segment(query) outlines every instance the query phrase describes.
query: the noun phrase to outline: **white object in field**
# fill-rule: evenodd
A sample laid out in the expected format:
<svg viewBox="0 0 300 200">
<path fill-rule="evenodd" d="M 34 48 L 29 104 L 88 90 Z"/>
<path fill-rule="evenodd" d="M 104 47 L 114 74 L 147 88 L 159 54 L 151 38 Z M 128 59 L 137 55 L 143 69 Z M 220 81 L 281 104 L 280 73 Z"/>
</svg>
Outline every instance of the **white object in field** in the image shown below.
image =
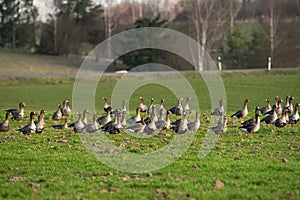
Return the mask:
<svg viewBox="0 0 300 200">
<path fill-rule="evenodd" d="M 220 72 L 222 69 L 221 57 L 219 55 L 218 60 L 218 68 Z"/>
<path fill-rule="evenodd" d="M 129 72 L 126 70 L 120 70 L 115 72 L 117 74 L 125 74 Z"/>
<path fill-rule="evenodd" d="M 272 60 L 270 56 L 268 59 L 268 71 L 271 71 L 271 63 L 272 65 L 271 60 Z"/>
</svg>

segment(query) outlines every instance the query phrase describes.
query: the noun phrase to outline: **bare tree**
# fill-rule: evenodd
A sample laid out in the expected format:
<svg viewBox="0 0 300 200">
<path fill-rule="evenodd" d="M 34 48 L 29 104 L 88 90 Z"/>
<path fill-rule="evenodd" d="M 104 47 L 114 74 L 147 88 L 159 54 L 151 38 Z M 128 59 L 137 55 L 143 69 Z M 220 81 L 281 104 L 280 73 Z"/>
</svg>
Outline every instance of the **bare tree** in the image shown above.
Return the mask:
<svg viewBox="0 0 300 200">
<path fill-rule="evenodd" d="M 235 20 L 241 8 L 241 7 L 240 3 L 236 0 L 229 0 L 229 16 L 230 28 L 230 32 L 232 33 L 234 29 L 235 25 Z"/>
<path fill-rule="evenodd" d="M 221 1 L 215 0 L 193 0 L 192 7 L 193 5 L 192 12 L 192 19 L 195 27 L 196 37 L 196 41 L 202 46 L 198 48 L 198 63 L 197 63 L 199 72 L 204 70 L 205 56 L 205 50 L 209 49 L 214 41 L 218 39 L 218 31 L 221 26 L 225 23 L 225 19 L 226 13 L 223 5 L 221 5 Z"/>
<path fill-rule="evenodd" d="M 269 48 L 270 52 L 269 54 L 272 59 L 274 59 L 274 55 L 277 44 L 278 46 L 278 41 L 276 38 L 277 33 L 279 24 L 280 15 L 278 1 L 274 0 L 269 0 L 267 3 L 268 15 L 267 17 L 263 16 L 262 17 L 262 25 L 265 35 L 269 42 Z M 266 23 L 263 22 L 265 21 Z"/>
</svg>

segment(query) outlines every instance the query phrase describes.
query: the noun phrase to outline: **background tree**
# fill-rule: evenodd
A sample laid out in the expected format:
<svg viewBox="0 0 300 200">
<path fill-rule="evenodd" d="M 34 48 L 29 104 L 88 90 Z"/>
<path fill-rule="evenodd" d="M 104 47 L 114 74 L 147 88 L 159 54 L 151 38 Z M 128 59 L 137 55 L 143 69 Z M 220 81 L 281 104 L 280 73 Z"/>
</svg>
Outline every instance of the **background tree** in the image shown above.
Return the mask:
<svg viewBox="0 0 300 200">
<path fill-rule="evenodd" d="M 228 62 L 224 62 L 228 65 L 235 69 L 242 68 L 244 65 L 245 57 L 247 54 L 248 47 L 248 43 L 246 39 L 243 35 L 241 31 L 238 29 L 234 29 L 230 35 L 228 37 L 226 45 L 228 46 L 223 49 L 223 58 Z"/>
<path fill-rule="evenodd" d="M 136 50 L 121 56 L 119 59 L 130 69 L 136 66 L 137 66 L 148 63 L 152 63 L 156 62 L 160 63 L 164 57 L 160 50 L 154 49 L 144 49 L 140 50 Z M 150 19 L 151 18 L 145 18 L 137 20 L 135 24 L 135 28 L 150 27 L 159 27 L 164 28 L 168 27 L 168 25 L 167 20 L 161 19 L 160 15 L 159 15 L 154 18 Z M 127 44 L 129 44 L 135 41 L 123 41 Z M 161 37 L 157 35 L 158 39 L 163 39 L 158 37 Z"/>
</svg>

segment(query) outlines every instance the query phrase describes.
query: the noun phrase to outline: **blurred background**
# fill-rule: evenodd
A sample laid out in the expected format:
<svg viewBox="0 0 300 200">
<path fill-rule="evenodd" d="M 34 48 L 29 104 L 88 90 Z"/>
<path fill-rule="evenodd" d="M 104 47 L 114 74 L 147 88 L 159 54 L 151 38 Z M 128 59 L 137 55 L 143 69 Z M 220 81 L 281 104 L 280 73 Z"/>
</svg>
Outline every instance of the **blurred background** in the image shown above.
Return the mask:
<svg viewBox="0 0 300 200">
<path fill-rule="evenodd" d="M 248 69 L 267 68 L 268 57 L 272 57 L 272 68 L 295 68 L 300 66 L 300 0 L 164 0 L 0 0 L 0 54 L 16 53 L 53 56 L 57 61 L 62 57 L 70 65 L 77 66 L 93 48 L 106 39 L 118 33 L 132 28 L 149 27 L 160 27 L 169 28 L 186 34 L 194 39 L 206 49 L 215 61 L 221 59 L 223 69 Z M 150 49 L 145 49 L 129 53 L 122 56 L 115 62 L 110 70 L 128 70 L 137 65 L 152 62 L 158 62 L 169 65 L 178 70 L 191 70 L 191 66 L 184 60 L 168 52 Z"/>
</svg>

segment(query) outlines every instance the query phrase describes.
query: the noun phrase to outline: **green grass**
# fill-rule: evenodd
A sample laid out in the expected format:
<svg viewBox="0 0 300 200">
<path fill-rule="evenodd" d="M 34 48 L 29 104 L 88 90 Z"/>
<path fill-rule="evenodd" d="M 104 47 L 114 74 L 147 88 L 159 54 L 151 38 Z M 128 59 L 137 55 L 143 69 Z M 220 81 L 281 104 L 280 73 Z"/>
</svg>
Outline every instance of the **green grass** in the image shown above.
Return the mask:
<svg viewBox="0 0 300 200">
<path fill-rule="evenodd" d="M 18 123 L 10 123 L 12 129 L 7 133 L 0 133 L 0 157 L 1 161 L 0 176 L 0 199 L 140 199 L 263 199 L 300 199 L 300 145 L 299 124 L 281 129 L 272 127 L 264 126 L 252 138 L 237 129 L 238 124 L 232 120 L 229 121 L 229 129 L 224 138 L 220 138 L 210 153 L 204 158 L 198 157 L 208 126 L 208 114 L 210 107 L 206 86 L 198 75 L 186 74 L 187 78 L 197 93 L 201 112 L 201 127 L 189 149 L 177 161 L 165 168 L 152 172 L 152 176 L 146 173 L 137 174 L 121 172 L 108 167 L 95 159 L 83 146 L 78 135 L 73 134 L 71 130 L 61 131 L 46 129 L 43 134 L 29 137 L 18 134 Z M 228 116 L 241 107 L 245 98 L 250 98 L 249 110 L 253 111 L 256 105 L 263 106 L 265 97 L 273 99 L 276 95 L 283 97 L 290 95 L 295 96 L 295 102 L 299 102 L 300 97 L 299 82 L 300 71 L 282 72 L 237 73 L 223 74 L 227 97 L 227 110 Z M 37 111 L 43 108 L 47 109 L 46 121 L 47 125 L 54 124 L 50 119 L 57 106 L 64 98 L 72 98 L 73 80 L 21 79 L 15 80 L 18 84 L 8 84 L 7 80 L 0 79 L 0 110 L 16 107 L 19 101 L 26 101 L 26 114 L 31 110 Z M 117 146 L 122 145 L 125 150 L 140 153 L 156 150 L 168 144 L 174 135 L 162 135 L 146 140 L 133 138 L 123 133 L 118 135 L 106 135 Z M 138 104 L 138 96 L 144 96 L 148 101 L 152 95 L 155 99 L 166 98 L 166 107 L 170 107 L 177 103 L 173 94 L 166 88 L 155 85 L 140 87 L 133 95 L 130 100 L 131 108 Z M 102 106 L 101 96 L 110 96 L 116 82 L 115 78 L 109 77 L 104 77 L 97 90 L 96 98 L 98 114 L 103 114 L 100 110 Z M 224 188 L 216 188 L 213 183 L 219 179 L 224 183 Z M 2 122 L 5 111 L 1 111 L 0 116 Z M 32 187 L 29 183 L 38 183 L 38 187 Z M 287 158 L 289 163 L 282 162 L 282 158 Z M 28 115 L 22 122 L 27 123 Z"/>
<path fill-rule="evenodd" d="M 0 50 L 0 74 L 8 76 L 22 75 L 29 76 L 37 76 L 47 74 L 56 74 L 58 75 L 63 74 L 76 73 L 77 69 L 80 65 L 83 59 L 75 58 L 71 58 L 55 56 L 51 56 L 39 55 L 28 53 L 23 53 L 19 52 L 19 53 L 8 51 Z"/>
</svg>

